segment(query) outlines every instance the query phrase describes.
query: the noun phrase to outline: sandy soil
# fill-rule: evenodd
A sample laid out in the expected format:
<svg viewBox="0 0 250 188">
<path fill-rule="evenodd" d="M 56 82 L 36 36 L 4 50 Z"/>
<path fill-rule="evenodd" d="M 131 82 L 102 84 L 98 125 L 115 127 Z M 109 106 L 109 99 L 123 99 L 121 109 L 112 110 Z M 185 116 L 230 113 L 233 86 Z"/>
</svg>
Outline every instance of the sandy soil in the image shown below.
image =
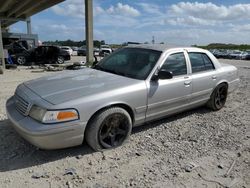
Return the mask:
<svg viewBox="0 0 250 188">
<path fill-rule="evenodd" d="M 241 81 L 238 90 L 229 96 L 226 105 L 222 110 L 215 112 L 203 107 L 133 129 L 129 142 L 120 148 L 103 152 L 93 152 L 86 144 L 74 148 L 52 151 L 45 151 L 39 150 L 22 139 L 12 128 L 5 111 L 5 102 L 13 93 L 17 85 L 23 81 L 54 73 L 35 73 L 24 67 L 17 70 L 11 70 L 0 76 L 0 188 L 8 187 L 12 188 L 23 187 L 46 187 L 134 187 L 209 187 L 230 187 L 245 188 L 250 187 L 250 61 L 243 61 L 221 60 L 223 62 L 229 63 L 238 67 Z"/>
</svg>

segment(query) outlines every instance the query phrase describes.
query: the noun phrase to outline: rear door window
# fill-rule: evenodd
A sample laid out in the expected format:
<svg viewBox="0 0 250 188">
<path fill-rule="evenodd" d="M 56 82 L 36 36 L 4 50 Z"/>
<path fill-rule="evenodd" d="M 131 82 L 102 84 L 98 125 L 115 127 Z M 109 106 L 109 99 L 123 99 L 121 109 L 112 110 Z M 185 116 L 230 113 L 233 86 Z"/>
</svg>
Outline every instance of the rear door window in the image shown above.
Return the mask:
<svg viewBox="0 0 250 188">
<path fill-rule="evenodd" d="M 203 59 L 205 64 L 205 69 L 207 70 L 211 70 L 215 69 L 213 64 L 211 60 L 206 54 L 202 54 Z"/>
<path fill-rule="evenodd" d="M 213 70 L 214 68 L 214 66 L 212 62 L 208 56 L 206 54 L 202 53 L 190 52 L 189 55 L 190 60 L 192 68 L 192 73 L 195 73 L 204 71 L 209 70 Z"/>
</svg>

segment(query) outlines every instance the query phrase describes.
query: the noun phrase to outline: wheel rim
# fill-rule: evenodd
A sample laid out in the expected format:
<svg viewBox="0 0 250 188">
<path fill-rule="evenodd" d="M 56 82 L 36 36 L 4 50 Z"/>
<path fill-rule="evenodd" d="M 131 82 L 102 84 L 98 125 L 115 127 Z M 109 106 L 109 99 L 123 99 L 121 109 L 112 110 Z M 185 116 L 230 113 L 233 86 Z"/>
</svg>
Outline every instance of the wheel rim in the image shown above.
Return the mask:
<svg viewBox="0 0 250 188">
<path fill-rule="evenodd" d="M 60 64 L 61 64 L 65 61 L 64 60 L 62 57 L 58 57 L 57 63 L 58 62 Z"/>
<path fill-rule="evenodd" d="M 109 148 L 116 147 L 122 144 L 125 139 L 126 139 L 129 129 L 128 123 L 129 123 L 128 119 L 122 114 L 117 113 L 109 116 L 104 120 L 99 130 L 99 134 L 98 135 L 100 144 L 105 148 Z"/>
<path fill-rule="evenodd" d="M 219 108 L 223 107 L 226 101 L 227 95 L 227 89 L 224 85 L 223 87 L 218 88 L 216 92 L 215 99 L 215 104 L 217 108 Z"/>
<path fill-rule="evenodd" d="M 21 56 L 17 58 L 17 62 L 20 66 L 21 65 L 25 64 L 26 60 L 25 61 L 25 57 Z"/>
</svg>

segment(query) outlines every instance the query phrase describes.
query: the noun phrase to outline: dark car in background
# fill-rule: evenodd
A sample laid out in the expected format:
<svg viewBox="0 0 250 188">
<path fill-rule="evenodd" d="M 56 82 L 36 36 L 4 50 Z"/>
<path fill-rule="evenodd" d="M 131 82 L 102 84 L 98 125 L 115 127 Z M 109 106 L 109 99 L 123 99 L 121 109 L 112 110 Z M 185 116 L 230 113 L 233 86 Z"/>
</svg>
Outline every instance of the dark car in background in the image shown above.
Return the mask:
<svg viewBox="0 0 250 188">
<path fill-rule="evenodd" d="M 87 51 L 86 46 L 82 46 L 78 48 L 77 51 L 77 55 L 80 56 L 86 56 Z"/>
<path fill-rule="evenodd" d="M 38 47 L 30 49 L 30 50 L 25 49 L 24 48 L 22 52 L 14 53 L 13 52 L 11 53 L 10 54 L 12 58 L 15 63 L 21 65 L 40 64 L 61 64 L 65 62 L 63 61 L 70 60 L 70 54 L 65 50 L 58 48 L 60 47 L 54 46 L 38 46 Z"/>
<path fill-rule="evenodd" d="M 78 48 L 77 53 L 78 56 L 86 56 L 87 52 L 87 47 L 86 46 L 82 46 Z M 95 53 L 99 53 L 100 49 L 96 47 L 94 47 L 93 51 L 93 55 L 95 55 Z"/>
</svg>

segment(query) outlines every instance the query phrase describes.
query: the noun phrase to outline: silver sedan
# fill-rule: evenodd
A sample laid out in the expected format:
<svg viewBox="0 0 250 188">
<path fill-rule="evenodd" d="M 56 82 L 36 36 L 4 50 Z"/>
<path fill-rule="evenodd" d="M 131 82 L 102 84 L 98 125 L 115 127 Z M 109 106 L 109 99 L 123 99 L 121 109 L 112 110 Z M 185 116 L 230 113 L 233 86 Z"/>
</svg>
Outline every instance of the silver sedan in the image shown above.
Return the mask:
<svg viewBox="0 0 250 188">
<path fill-rule="evenodd" d="M 7 114 L 17 132 L 31 143 L 40 148 L 47 149 L 53 149 L 64 148 L 79 145 L 86 139 L 87 143 L 95 150 L 99 151 L 120 146 L 127 140 L 131 132 L 132 127 L 173 114 L 199 106 L 206 105 L 213 110 L 219 110 L 224 106 L 228 94 L 237 88 L 239 81 L 237 69 L 233 66 L 219 63 L 217 59 L 207 50 L 196 48 L 170 48 L 163 46 L 152 45 L 154 46 L 141 46 L 121 48 L 102 60 L 91 68 L 86 68 L 82 70 L 65 72 L 55 75 L 25 82 L 18 86 L 14 95 L 6 102 Z"/>
</svg>

